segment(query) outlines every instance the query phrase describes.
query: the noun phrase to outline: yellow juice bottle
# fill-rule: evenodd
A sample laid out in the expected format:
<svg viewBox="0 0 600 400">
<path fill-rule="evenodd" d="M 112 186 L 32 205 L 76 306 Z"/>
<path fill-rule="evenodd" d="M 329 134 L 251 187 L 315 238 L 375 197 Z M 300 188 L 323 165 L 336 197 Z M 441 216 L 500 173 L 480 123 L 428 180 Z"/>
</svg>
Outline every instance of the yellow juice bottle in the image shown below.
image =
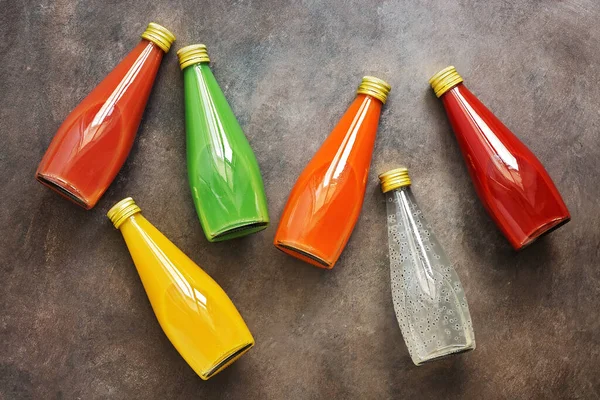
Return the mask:
<svg viewBox="0 0 600 400">
<path fill-rule="evenodd" d="M 161 327 L 178 352 L 203 380 L 207 380 L 225 368 L 250 349 L 254 344 L 253 337 L 237 309 L 222 288 L 206 273 L 180 250 L 145 218 L 131 197 L 122 200 L 110 209 L 107 215 L 116 228 L 120 230 L 125 240 L 153 309 Z"/>
</svg>

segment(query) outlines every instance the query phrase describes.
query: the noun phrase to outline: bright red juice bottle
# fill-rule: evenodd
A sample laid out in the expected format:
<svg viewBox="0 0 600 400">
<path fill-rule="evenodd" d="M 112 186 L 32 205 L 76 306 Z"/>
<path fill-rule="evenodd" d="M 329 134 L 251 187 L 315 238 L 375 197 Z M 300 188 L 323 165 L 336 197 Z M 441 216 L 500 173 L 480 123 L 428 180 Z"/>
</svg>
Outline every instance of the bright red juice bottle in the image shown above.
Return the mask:
<svg viewBox="0 0 600 400">
<path fill-rule="evenodd" d="M 442 101 L 462 152 L 477 193 L 490 215 L 514 248 L 520 250 L 544 234 L 557 228 L 570 220 L 570 214 L 560 194 L 540 161 L 513 133 L 464 86 L 463 80 L 454 67 L 450 66 L 437 73 L 430 79 L 430 83 L 436 94 Z"/>
</svg>

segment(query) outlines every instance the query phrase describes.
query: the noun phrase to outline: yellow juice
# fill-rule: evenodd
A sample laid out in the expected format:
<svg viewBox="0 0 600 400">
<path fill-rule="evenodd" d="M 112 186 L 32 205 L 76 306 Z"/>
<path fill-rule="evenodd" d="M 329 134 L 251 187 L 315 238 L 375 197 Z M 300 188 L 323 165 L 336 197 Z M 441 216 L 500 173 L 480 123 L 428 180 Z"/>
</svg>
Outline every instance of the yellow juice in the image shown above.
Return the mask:
<svg viewBox="0 0 600 400">
<path fill-rule="evenodd" d="M 108 212 L 108 216 L 122 233 L 141 279 L 156 316 L 163 330 L 178 352 L 202 379 L 209 379 L 233 362 L 254 345 L 254 340 L 243 319 L 230 299 L 219 285 L 147 220 L 141 214 L 139 208 L 130 197 L 118 203 Z"/>
</svg>

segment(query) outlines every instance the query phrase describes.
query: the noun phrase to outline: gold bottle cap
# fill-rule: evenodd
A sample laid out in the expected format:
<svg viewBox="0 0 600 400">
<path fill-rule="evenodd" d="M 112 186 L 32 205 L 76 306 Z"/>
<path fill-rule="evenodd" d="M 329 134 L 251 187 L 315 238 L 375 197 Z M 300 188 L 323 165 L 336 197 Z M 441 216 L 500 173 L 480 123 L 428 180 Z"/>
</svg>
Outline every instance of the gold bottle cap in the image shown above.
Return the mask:
<svg viewBox="0 0 600 400">
<path fill-rule="evenodd" d="M 411 181 L 408 174 L 408 169 L 404 167 L 394 169 L 390 170 L 379 175 L 380 183 L 382 192 L 385 193 L 398 188 L 411 185 Z"/>
<path fill-rule="evenodd" d="M 162 26 L 153 22 L 151 22 L 141 36 L 143 38 L 152 42 L 158 46 L 166 53 L 168 52 L 172 44 L 176 39 L 175 37 L 169 30 Z"/>
<path fill-rule="evenodd" d="M 429 81 L 429 82 L 435 93 L 438 98 L 440 97 L 449 90 L 463 81 L 462 77 L 458 74 L 454 66 L 448 66 L 434 75 Z"/>
<path fill-rule="evenodd" d="M 116 203 L 107 213 L 107 215 L 117 230 L 120 226 L 126 219 L 135 214 L 141 212 L 141 210 L 130 196 Z"/>
<path fill-rule="evenodd" d="M 206 46 L 203 44 L 194 44 L 182 48 L 177 51 L 178 56 L 181 70 L 191 65 L 204 62 L 210 62 Z"/>
<path fill-rule="evenodd" d="M 378 78 L 371 76 L 364 76 L 360 85 L 357 91 L 357 94 L 364 94 L 369 95 L 378 99 L 384 104 L 386 103 L 388 93 L 391 89 L 390 85 L 384 81 Z"/>
</svg>

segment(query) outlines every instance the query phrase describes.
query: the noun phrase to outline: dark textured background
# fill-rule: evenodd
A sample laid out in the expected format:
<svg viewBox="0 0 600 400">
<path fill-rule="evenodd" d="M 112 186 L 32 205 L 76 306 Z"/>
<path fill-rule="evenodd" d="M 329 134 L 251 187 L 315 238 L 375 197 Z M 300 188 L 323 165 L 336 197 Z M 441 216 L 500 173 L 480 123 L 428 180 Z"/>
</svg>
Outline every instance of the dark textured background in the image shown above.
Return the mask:
<svg viewBox="0 0 600 400">
<path fill-rule="evenodd" d="M 0 399 L 99 399 L 238 398 L 242 399 L 527 398 L 598 398 L 600 394 L 599 144 L 600 4 L 594 0 L 534 1 L 391 1 L 153 1 L 133 3 L 106 1 L 4 1 L 0 1 L 0 109 L 2 201 L 0 209 Z M 92 212 L 79 209 L 34 181 L 34 172 L 56 129 L 78 102 L 138 43 L 140 34 L 150 20 L 165 25 L 178 36 L 174 49 L 196 42 L 207 43 L 214 71 L 255 151 L 263 173 L 273 224 L 264 232 L 239 240 L 209 245 L 196 218 L 186 176 L 182 79 L 174 50 L 165 57 L 130 157 L 107 193 Z M 238 307 L 257 340 L 256 348 L 209 382 L 201 381 L 172 347 L 157 323 L 124 242 L 104 214 L 113 203 L 131 194 L 149 219 L 220 283 Z M 369 73 L 385 79 L 394 86 L 381 119 L 363 211 L 352 237 L 335 270 L 323 272 L 278 252 L 271 243 L 284 202 L 297 176 L 351 102 L 361 77 Z M 513 252 L 478 202 L 441 104 L 427 85 L 429 76 L 452 62 L 470 87 L 542 160 L 572 212 L 573 221 L 519 254 Z M 410 167 L 414 192 L 462 278 L 471 309 L 478 347 L 475 352 L 417 368 L 411 363 L 392 309 L 388 269 L 384 200 L 377 186 L 377 174 L 400 163 Z"/>
</svg>

